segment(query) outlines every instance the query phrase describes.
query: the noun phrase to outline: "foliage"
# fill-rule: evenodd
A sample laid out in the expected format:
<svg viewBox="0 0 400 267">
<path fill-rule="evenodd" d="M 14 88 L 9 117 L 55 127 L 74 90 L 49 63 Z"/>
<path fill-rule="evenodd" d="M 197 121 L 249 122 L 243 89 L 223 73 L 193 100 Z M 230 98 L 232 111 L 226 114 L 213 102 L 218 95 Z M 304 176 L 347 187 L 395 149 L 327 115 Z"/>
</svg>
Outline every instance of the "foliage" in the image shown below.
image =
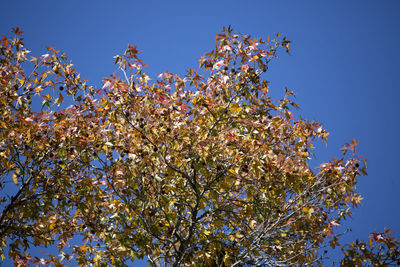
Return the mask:
<svg viewBox="0 0 400 267">
<path fill-rule="evenodd" d="M 15 39 L 2 38 L 0 46 L 1 65 L 0 74 L 0 174 L 2 194 L 1 200 L 0 237 L 1 247 L 8 247 L 10 257 L 23 264 L 38 262 L 60 265 L 76 262 L 81 265 L 123 265 L 128 261 L 146 257 L 152 265 L 195 265 L 218 266 L 315 264 L 323 258 L 318 252 L 321 247 L 338 246 L 338 235 L 334 229 L 351 214 L 350 208 L 357 206 L 362 198 L 355 190 L 356 178 L 366 170 L 365 161 L 355 155 L 356 140 L 345 146 L 340 157 L 312 169 L 310 161 L 316 139 L 327 141 L 328 134 L 318 122 L 297 118 L 292 112 L 294 93 L 287 89 L 283 98 L 277 101 L 271 99 L 268 82 L 262 77 L 272 59 L 277 58 L 277 51 L 282 47 L 289 51 L 289 41 L 277 34 L 273 40 L 264 41 L 233 33 L 230 28 L 217 35 L 214 50 L 200 58 L 201 71 L 190 69 L 184 77 L 164 71 L 154 82 L 143 70 L 145 66 L 138 56 L 137 48 L 129 45 L 124 54 L 114 58 L 122 77 L 114 74 L 105 79 L 102 89 L 88 86 L 65 56 L 50 46 L 46 55 L 28 58 L 29 51 L 24 47 L 20 29 L 15 28 Z M 56 245 L 60 254 L 41 259 L 28 254 L 31 246 L 46 247 Z M 24 72 L 32 65 L 33 70 L 28 74 Z"/>
<path fill-rule="evenodd" d="M 385 232 L 379 233 L 374 232 L 370 235 L 369 240 L 367 244 L 365 242 L 356 240 L 356 241 L 343 247 L 344 257 L 341 263 L 344 266 L 361 266 L 366 263 L 369 265 L 378 266 L 400 265 L 400 242 L 393 238 L 391 234 L 389 229 L 385 229 Z"/>
</svg>

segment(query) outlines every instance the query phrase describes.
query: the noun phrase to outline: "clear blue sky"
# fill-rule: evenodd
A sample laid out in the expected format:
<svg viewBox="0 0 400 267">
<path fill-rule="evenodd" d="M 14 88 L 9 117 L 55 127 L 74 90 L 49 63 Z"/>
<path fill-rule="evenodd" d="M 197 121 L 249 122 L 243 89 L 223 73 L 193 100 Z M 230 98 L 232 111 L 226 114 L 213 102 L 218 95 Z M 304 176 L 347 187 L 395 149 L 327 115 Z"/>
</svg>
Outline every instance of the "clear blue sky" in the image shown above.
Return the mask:
<svg viewBox="0 0 400 267">
<path fill-rule="evenodd" d="M 349 225 L 353 230 L 349 237 L 367 238 L 370 232 L 390 227 L 400 238 L 400 210 L 398 205 L 400 188 L 399 169 L 399 129 L 400 69 L 400 0 L 324 1 L 237 0 L 169 1 L 154 0 L 140 1 L 100 1 L 0 0 L 0 34 L 9 34 L 11 27 L 19 26 L 23 30 L 27 47 L 37 56 L 45 53 L 45 46 L 50 45 L 66 53 L 82 75 L 95 85 L 101 85 L 102 78 L 115 70 L 112 57 L 125 49 L 128 43 L 137 45 L 151 75 L 157 74 L 166 70 L 179 74 L 192 67 L 197 67 L 200 56 L 213 48 L 215 35 L 223 26 L 231 25 L 236 31 L 264 38 L 277 32 L 284 34 L 292 43 L 291 56 L 284 54 L 270 66 L 268 76 L 274 96 L 280 96 L 285 86 L 296 92 L 301 114 L 305 118 L 319 120 L 330 133 L 328 145 L 320 145 L 316 159 L 321 162 L 335 156 L 339 156 L 342 145 L 354 138 L 360 141 L 358 152 L 368 159 L 368 177 L 361 177 L 358 189 L 364 196 L 363 206 L 355 210 Z"/>
</svg>

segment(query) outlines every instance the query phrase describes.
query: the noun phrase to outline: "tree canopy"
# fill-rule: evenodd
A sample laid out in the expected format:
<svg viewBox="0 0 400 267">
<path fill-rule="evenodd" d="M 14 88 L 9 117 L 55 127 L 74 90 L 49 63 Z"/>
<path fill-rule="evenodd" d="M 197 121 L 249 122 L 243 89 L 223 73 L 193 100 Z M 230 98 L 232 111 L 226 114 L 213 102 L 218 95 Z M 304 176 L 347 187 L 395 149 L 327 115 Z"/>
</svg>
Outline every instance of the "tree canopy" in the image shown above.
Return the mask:
<svg viewBox="0 0 400 267">
<path fill-rule="evenodd" d="M 225 29 L 216 36 L 215 49 L 201 57 L 199 69 L 190 68 L 183 77 L 166 71 L 151 79 L 144 71 L 145 66 L 136 47 L 128 46 L 124 53 L 114 57 L 118 71 L 104 79 L 102 88 L 91 87 L 78 73 L 66 56 L 50 46 L 43 56 L 31 57 L 24 46 L 20 28 L 15 28 L 12 40 L 4 36 L 0 42 L 0 191 L 0 255 L 4 260 L 6 248 L 9 256 L 22 266 L 35 263 L 61 265 L 75 263 L 82 265 L 124 265 L 130 261 L 146 258 L 152 266 L 234 266 L 253 265 L 276 266 L 302 265 L 322 263 L 327 249 L 337 247 L 340 234 L 335 228 L 351 215 L 352 209 L 360 204 L 362 197 L 356 191 L 357 178 L 366 172 L 366 160 L 356 154 L 357 141 L 353 140 L 344 146 L 339 156 L 314 168 L 310 163 L 318 140 L 327 141 L 328 133 L 318 122 L 306 120 L 292 110 L 298 106 L 291 91 L 285 88 L 282 99 L 272 99 L 269 90 L 269 82 L 263 78 L 271 60 L 277 59 L 280 49 L 289 52 L 290 41 L 279 34 L 268 40 L 256 39 Z M 373 233 L 368 243 L 357 241 L 344 247 L 342 264 L 349 266 L 365 262 L 384 265 L 400 263 L 399 243 L 387 230 L 383 233 Z M 57 247 L 57 254 L 31 255 L 30 247 Z"/>
</svg>

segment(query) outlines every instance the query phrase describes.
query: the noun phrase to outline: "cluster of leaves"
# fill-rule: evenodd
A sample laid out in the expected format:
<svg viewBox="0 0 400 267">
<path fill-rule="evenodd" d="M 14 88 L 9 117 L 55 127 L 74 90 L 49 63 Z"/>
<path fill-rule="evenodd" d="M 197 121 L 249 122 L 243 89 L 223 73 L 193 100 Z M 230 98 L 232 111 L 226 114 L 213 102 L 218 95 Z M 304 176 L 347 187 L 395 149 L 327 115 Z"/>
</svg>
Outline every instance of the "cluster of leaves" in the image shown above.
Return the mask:
<svg viewBox="0 0 400 267">
<path fill-rule="evenodd" d="M 10 257 L 22 263 L 32 262 L 62 264 L 74 261 L 82 265 L 101 264 L 123 265 L 128 261 L 146 257 L 152 265 L 194 265 L 219 266 L 312 264 L 322 259 L 318 252 L 322 246 L 338 246 L 338 235 L 333 229 L 351 214 L 350 208 L 357 206 L 363 198 L 355 192 L 356 178 L 366 170 L 365 161 L 354 155 L 357 142 L 346 145 L 341 156 L 312 169 L 309 162 L 315 139 L 326 141 L 328 134 L 318 122 L 295 118 L 289 107 L 298 105 L 293 101 L 294 93 L 286 89 L 283 99 L 274 101 L 269 94 L 269 83 L 261 77 L 282 46 L 288 51 L 290 42 L 278 34 L 271 40 L 264 41 L 233 33 L 229 27 L 216 37 L 215 50 L 200 58 L 201 71 L 190 69 L 184 77 L 164 71 L 154 83 L 145 72 L 136 47 L 128 46 L 124 54 L 114 57 L 122 76 L 112 75 L 104 80 L 104 86 L 98 89 L 86 85 L 66 56 L 50 47 L 44 56 L 28 59 L 18 27 L 13 40 L 2 37 L 0 45 L 0 178 L 1 184 L 0 247 L 8 247 Z M 28 247 L 58 246 L 59 255 L 42 259 L 29 255 Z M 33 65 L 32 73 L 26 74 L 27 64 Z M 40 98 L 41 108 L 33 105 Z"/>
<path fill-rule="evenodd" d="M 393 265 L 400 266 L 400 242 L 395 239 L 389 229 L 385 229 L 384 233 L 379 233 L 373 232 L 370 236 L 368 243 L 361 241 L 357 240 L 343 247 L 344 257 L 341 263 L 344 266 L 361 266 L 367 264 L 371 266 L 388 266 Z"/>
<path fill-rule="evenodd" d="M 78 190 L 86 190 L 88 183 L 78 173 L 83 173 L 82 163 L 83 155 L 89 155 L 84 146 L 71 144 L 81 140 L 69 137 L 66 130 L 71 131 L 71 127 L 79 127 L 79 118 L 71 118 L 72 112 L 67 110 L 57 110 L 64 100 L 63 91 L 67 87 L 66 94 L 78 101 L 82 101 L 82 96 L 78 95 L 78 91 L 86 91 L 93 88 L 87 88 L 65 56 L 52 48 L 48 47 L 49 53 L 37 58 L 33 57 L 28 60 L 27 54 L 31 51 L 24 48 L 23 39 L 18 37 L 22 32 L 17 28 L 12 31 L 18 36 L 11 40 L 3 36 L 0 46 L 1 65 L 0 70 L 0 161 L 1 192 L 0 241 L 2 247 L 8 245 L 10 258 L 20 258 L 20 248 L 27 249 L 32 245 L 37 246 L 46 246 L 52 244 L 57 240 L 67 240 L 73 236 L 76 230 L 68 221 L 73 218 L 72 208 L 74 209 L 72 202 L 77 198 L 86 196 Z M 31 73 L 26 75 L 24 65 L 31 61 L 33 66 Z M 34 112 L 33 102 L 41 101 L 43 108 L 37 107 L 40 112 Z M 74 156 L 75 149 L 79 149 L 80 157 Z M 0 257 L 5 258 L 2 251 Z M 13 241 L 6 241 L 6 237 Z"/>
</svg>

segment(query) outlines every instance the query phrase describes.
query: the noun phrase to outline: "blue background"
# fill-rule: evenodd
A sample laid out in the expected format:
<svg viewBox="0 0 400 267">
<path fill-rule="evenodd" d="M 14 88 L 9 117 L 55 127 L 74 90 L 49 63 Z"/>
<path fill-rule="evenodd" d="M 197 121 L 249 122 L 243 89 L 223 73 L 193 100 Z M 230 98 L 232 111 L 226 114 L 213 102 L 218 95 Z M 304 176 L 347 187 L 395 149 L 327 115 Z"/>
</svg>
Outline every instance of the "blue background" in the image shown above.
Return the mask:
<svg viewBox="0 0 400 267">
<path fill-rule="evenodd" d="M 328 145 L 320 144 L 317 153 L 317 162 L 327 161 L 331 157 L 340 155 L 339 149 L 354 138 L 360 141 L 358 151 L 368 159 L 368 176 L 360 178 L 358 189 L 364 196 L 363 206 L 355 210 L 347 225 L 354 230 L 344 241 L 356 238 L 367 239 L 370 232 L 390 227 L 400 237 L 400 215 L 398 206 L 399 178 L 399 118 L 398 103 L 399 99 L 400 53 L 400 1 L 394 0 L 370 1 L 284 1 L 256 0 L 240 1 L 235 0 L 171 1 L 78 1 L 74 0 L 66 1 L 10 1 L 0 0 L 0 34 L 11 35 L 11 27 L 19 26 L 24 31 L 25 43 L 33 57 L 46 53 L 45 47 L 50 45 L 66 53 L 83 77 L 89 79 L 89 84 L 101 86 L 103 77 L 110 75 L 115 69 L 112 57 L 123 52 L 128 44 L 138 45 L 144 63 L 149 65 L 148 72 L 152 77 L 166 70 L 182 75 L 191 67 L 198 67 L 197 59 L 203 54 L 213 49 L 215 36 L 223 26 L 231 25 L 238 32 L 265 38 L 279 32 L 291 39 L 291 56 L 281 53 L 281 57 L 272 63 L 266 77 L 271 83 L 272 94 L 276 97 L 282 96 L 284 87 L 294 90 L 301 108 L 300 112 L 303 117 L 320 121 L 330 133 Z"/>
</svg>

